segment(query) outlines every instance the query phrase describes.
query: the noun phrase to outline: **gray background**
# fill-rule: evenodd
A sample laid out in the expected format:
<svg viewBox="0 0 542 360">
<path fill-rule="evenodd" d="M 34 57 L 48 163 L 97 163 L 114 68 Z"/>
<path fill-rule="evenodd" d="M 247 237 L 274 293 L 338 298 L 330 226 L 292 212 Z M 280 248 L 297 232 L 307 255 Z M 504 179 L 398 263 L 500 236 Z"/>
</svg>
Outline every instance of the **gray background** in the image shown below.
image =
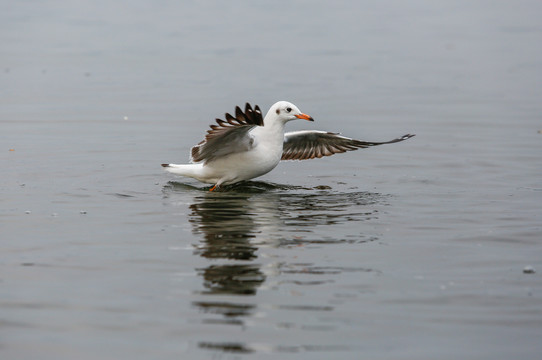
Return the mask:
<svg viewBox="0 0 542 360">
<path fill-rule="evenodd" d="M 542 350 L 542 218 L 542 120 L 542 3 L 538 1 L 242 1 L 227 3 L 215 1 L 45 1 L 0 2 L 0 250 L 0 357 L 7 359 L 172 359 L 327 359 L 334 357 L 345 359 L 538 359 Z M 257 181 L 211 194 L 203 184 L 163 173 L 159 163 L 187 161 L 190 147 L 201 140 L 209 123 L 247 101 L 266 109 L 277 100 L 289 100 L 317 121 L 289 123 L 288 129 L 334 130 L 361 140 L 382 141 L 411 132 L 418 135 L 406 142 L 310 161 L 284 163 Z M 522 272 L 529 265 L 538 271 L 532 275 Z"/>
</svg>

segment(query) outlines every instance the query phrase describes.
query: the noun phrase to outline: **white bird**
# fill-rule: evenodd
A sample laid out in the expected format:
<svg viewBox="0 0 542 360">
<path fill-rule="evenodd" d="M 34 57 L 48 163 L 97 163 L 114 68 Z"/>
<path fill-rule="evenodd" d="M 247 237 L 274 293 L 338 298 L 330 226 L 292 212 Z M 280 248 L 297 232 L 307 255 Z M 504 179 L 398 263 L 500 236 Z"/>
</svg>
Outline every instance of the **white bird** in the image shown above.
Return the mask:
<svg viewBox="0 0 542 360">
<path fill-rule="evenodd" d="M 285 124 L 291 120 L 302 119 L 314 122 L 312 117 L 301 112 L 293 103 L 280 101 L 271 106 L 264 119 L 260 108 L 256 105 L 253 109 L 247 102 L 244 113 L 238 106 L 235 110 L 235 117 L 226 112 L 225 116 L 226 120 L 216 119 L 217 125 L 211 125 L 204 140 L 191 148 L 190 164 L 162 164 L 166 171 L 178 175 L 194 178 L 202 182 L 213 184 L 212 191 L 221 186 L 251 179 L 266 174 L 276 167 L 281 160 L 301 160 L 317 158 L 378 145 L 399 142 L 414 136 L 410 134 L 385 142 L 371 142 L 361 141 L 341 136 L 337 133 L 313 130 L 284 133 Z"/>
</svg>

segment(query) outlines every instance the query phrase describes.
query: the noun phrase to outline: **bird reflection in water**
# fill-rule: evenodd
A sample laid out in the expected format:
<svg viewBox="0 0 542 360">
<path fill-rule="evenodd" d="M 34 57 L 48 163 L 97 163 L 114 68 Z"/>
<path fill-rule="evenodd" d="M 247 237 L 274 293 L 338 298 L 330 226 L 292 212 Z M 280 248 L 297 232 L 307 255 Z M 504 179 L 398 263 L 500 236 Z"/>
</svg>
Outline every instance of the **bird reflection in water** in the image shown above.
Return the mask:
<svg viewBox="0 0 542 360">
<path fill-rule="evenodd" d="M 196 247 L 195 254 L 210 260 L 208 267 L 196 269 L 203 279 L 203 291 L 199 292 L 206 297 L 192 303 L 203 313 L 209 315 L 203 317 L 202 322 L 208 324 L 223 324 L 244 326 L 244 318 L 253 316 L 257 307 L 246 296 L 254 296 L 270 274 L 280 270 L 280 263 L 273 271 L 273 264 L 266 264 L 264 270 L 258 259 L 258 253 L 262 247 L 276 247 L 331 242 L 340 242 L 346 240 L 331 236 L 327 241 L 315 233 L 315 227 L 321 226 L 333 234 L 334 226 L 376 218 L 378 211 L 371 205 L 383 202 L 384 196 L 380 194 L 361 192 L 339 193 L 326 190 L 276 185 L 263 182 L 250 182 L 223 188 L 221 192 L 210 192 L 175 182 L 170 182 L 164 189 L 165 193 L 179 192 L 196 194 L 190 207 L 189 221 L 192 225 L 192 232 L 201 237 L 201 243 Z M 244 353 L 247 349 L 245 343 L 226 343 L 223 351 Z M 220 350 L 224 344 L 220 343 L 203 342 L 199 345 L 204 348 Z M 358 233 L 353 236 L 360 242 L 365 242 L 362 235 Z M 206 295 L 214 295 L 208 299 Z"/>
<path fill-rule="evenodd" d="M 261 246 L 276 246 L 301 245 L 305 243 L 317 243 L 353 241 L 359 242 L 374 241 L 375 237 L 364 238 L 363 234 L 356 233 L 350 236 L 354 239 L 312 237 L 315 227 L 322 226 L 333 234 L 333 225 L 337 225 L 377 218 L 378 212 L 372 205 L 383 202 L 385 196 L 377 193 L 361 192 L 335 192 L 327 190 L 313 189 L 272 184 L 264 182 L 251 181 L 241 184 L 223 187 L 222 192 L 209 192 L 180 183 L 172 182 L 166 185 L 165 192 L 178 191 L 198 191 L 190 207 L 189 219 L 194 234 L 202 236 L 202 242 L 196 248 L 195 253 L 205 258 L 213 260 L 226 260 L 226 264 L 218 264 L 214 261 L 206 268 L 198 269 L 204 280 L 205 294 L 255 295 L 258 288 L 267 278 L 261 268 L 261 264 L 255 261 L 258 257 L 257 252 Z"/>
<path fill-rule="evenodd" d="M 241 300 L 246 296 L 254 296 L 266 277 L 261 268 L 261 263 L 256 263 L 259 237 L 262 233 L 263 220 L 274 216 L 269 214 L 276 213 L 276 209 L 257 209 L 258 203 L 258 194 L 241 192 L 219 193 L 205 192 L 195 198 L 190 208 L 189 220 L 193 226 L 193 233 L 202 237 L 201 243 L 197 246 L 194 253 L 213 261 L 208 267 L 196 269 L 203 278 L 203 288 L 202 295 L 229 295 L 240 296 L 237 301 L 231 301 L 231 297 L 223 301 L 207 298 L 192 303 L 203 313 L 207 315 L 202 318 L 202 323 L 244 326 L 244 318 L 251 317 L 257 306 Z M 200 347 L 210 349 L 241 353 L 246 352 L 245 345 L 241 343 L 221 343 L 201 342 Z M 221 259 L 226 263 L 215 263 Z M 261 211 L 265 211 L 267 215 L 262 216 Z M 277 215 L 275 222 L 279 219 Z"/>
<path fill-rule="evenodd" d="M 231 261 L 226 264 L 212 264 L 203 269 L 198 269 L 204 280 L 205 294 L 216 294 L 254 295 L 257 289 L 265 280 L 265 275 L 261 270 L 261 264 L 254 262 L 257 257 L 258 247 L 266 221 L 270 224 L 281 220 L 278 216 L 275 204 L 266 201 L 262 204 L 263 197 L 253 193 L 235 192 L 228 193 L 206 193 L 196 198 L 194 203 L 190 207 L 191 212 L 189 220 L 193 225 L 193 233 L 204 236 L 202 242 L 197 248 L 195 252 L 201 256 L 212 260 L 225 259 L 236 261 L 232 265 Z"/>
</svg>

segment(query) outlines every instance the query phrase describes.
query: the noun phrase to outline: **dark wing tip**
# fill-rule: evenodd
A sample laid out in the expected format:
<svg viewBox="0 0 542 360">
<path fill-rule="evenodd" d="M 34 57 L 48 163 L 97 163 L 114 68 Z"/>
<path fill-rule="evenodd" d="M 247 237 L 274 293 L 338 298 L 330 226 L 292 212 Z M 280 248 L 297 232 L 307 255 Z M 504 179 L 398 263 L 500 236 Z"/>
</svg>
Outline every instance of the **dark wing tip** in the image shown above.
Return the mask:
<svg viewBox="0 0 542 360">
<path fill-rule="evenodd" d="M 161 164 L 162 167 L 169 167 L 170 164 Z"/>
<path fill-rule="evenodd" d="M 235 118 L 240 121 L 244 120 L 245 116 L 245 115 L 239 106 L 236 106 L 235 111 Z"/>
<path fill-rule="evenodd" d="M 407 134 L 392 140 L 384 142 L 361 142 L 368 146 L 373 146 L 387 144 L 395 143 L 404 141 L 415 136 L 415 134 Z"/>
</svg>

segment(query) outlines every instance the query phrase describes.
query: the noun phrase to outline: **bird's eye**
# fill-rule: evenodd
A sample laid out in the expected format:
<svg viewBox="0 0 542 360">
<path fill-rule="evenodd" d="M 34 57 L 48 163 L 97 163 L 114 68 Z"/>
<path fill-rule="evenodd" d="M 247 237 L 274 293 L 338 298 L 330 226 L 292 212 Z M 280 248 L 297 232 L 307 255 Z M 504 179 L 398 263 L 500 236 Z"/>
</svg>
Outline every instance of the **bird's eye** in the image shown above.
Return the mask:
<svg viewBox="0 0 542 360">
<path fill-rule="evenodd" d="M 293 108 L 289 107 L 285 110 L 289 113 L 290 113 L 292 109 Z"/>
</svg>

